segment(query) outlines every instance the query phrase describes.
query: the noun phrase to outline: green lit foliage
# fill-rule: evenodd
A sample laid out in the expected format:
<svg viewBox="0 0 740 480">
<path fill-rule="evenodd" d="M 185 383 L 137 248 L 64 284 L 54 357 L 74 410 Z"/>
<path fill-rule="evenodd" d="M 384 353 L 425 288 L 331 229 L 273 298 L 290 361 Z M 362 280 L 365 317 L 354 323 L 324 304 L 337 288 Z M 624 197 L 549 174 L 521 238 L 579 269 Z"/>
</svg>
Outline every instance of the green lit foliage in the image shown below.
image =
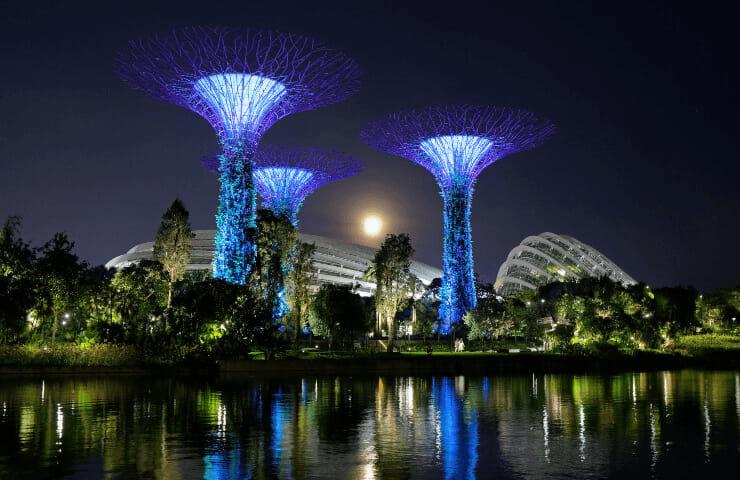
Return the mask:
<svg viewBox="0 0 740 480">
<path fill-rule="evenodd" d="M 544 301 L 543 308 L 551 308 L 553 319 L 559 323 L 567 323 L 574 326 L 573 342 L 585 344 L 597 344 L 612 343 L 621 347 L 656 347 L 660 342 L 660 323 L 654 318 L 654 297 L 648 288 L 640 284 L 627 287 L 603 277 L 601 278 L 587 278 L 571 282 L 551 284 L 540 289 L 539 294 Z"/>
<path fill-rule="evenodd" d="M 42 332 L 51 331 L 52 341 L 56 340 L 60 327 L 64 326 L 62 333 L 65 338 L 78 332 L 86 326 L 86 313 L 78 308 L 82 302 L 84 291 L 84 277 L 89 265 L 82 261 L 73 253 L 74 245 L 65 234 L 57 233 L 40 250 L 40 255 L 35 266 L 36 277 L 39 281 L 36 298 L 35 313 L 44 320 L 41 326 Z"/>
<path fill-rule="evenodd" d="M 258 227 L 255 241 L 256 247 L 256 259 L 254 268 L 251 276 L 253 288 L 272 306 L 273 320 L 280 319 L 287 309 L 285 297 L 285 285 L 289 267 L 289 259 L 296 246 L 298 240 L 297 231 L 295 227 L 287 216 L 277 215 L 270 210 L 260 209 L 257 214 L 257 221 Z"/>
<path fill-rule="evenodd" d="M 113 306 L 119 317 L 128 338 L 135 342 L 159 331 L 163 328 L 161 318 L 166 307 L 169 284 L 169 280 L 160 263 L 153 261 L 141 261 L 140 263 L 122 269 L 115 274 L 111 283 L 113 299 Z"/>
<path fill-rule="evenodd" d="M 308 315 L 312 300 L 311 291 L 311 284 L 315 281 L 317 274 L 314 268 L 312 258 L 316 250 L 315 245 L 300 242 L 291 255 L 290 262 L 290 268 L 288 273 L 287 290 L 287 301 L 289 308 L 290 322 L 293 332 L 293 342 L 297 343 L 301 330 L 307 323 Z"/>
<path fill-rule="evenodd" d="M 413 306 L 416 312 L 416 318 L 413 327 L 415 334 L 422 336 L 425 343 L 427 338 L 433 334 L 439 327 L 440 322 L 438 310 L 439 304 L 432 295 L 424 294 L 420 299 L 413 302 Z"/>
<path fill-rule="evenodd" d="M 503 299 L 496 296 L 493 286 L 489 285 L 479 285 L 477 307 L 465 317 L 465 322 L 469 329 L 468 336 L 469 340 L 475 341 L 488 348 L 492 348 L 497 341 L 516 341 L 523 340 L 530 344 L 539 344 L 543 337 L 543 328 L 539 319 L 548 315 L 543 305 L 532 300 L 534 292 L 524 292 L 520 298 L 511 298 Z"/>
<path fill-rule="evenodd" d="M 34 304 L 34 291 L 35 285 L 33 273 L 34 251 L 20 237 L 20 217 L 9 217 L 0 229 L 0 343 L 6 343 L 16 341 L 25 330 L 27 313 Z"/>
<path fill-rule="evenodd" d="M 705 329 L 719 333 L 737 334 L 740 327 L 738 320 L 740 317 L 740 287 L 732 289 L 723 289 L 701 295 L 696 301 L 696 318 Z"/>
<path fill-rule="evenodd" d="M 175 199 L 162 216 L 160 225 L 154 241 L 154 258 L 162 264 L 164 271 L 169 275 L 169 283 L 167 301 L 167 308 L 171 307 L 174 288 L 175 283 L 183 277 L 187 265 L 191 258 L 193 233 L 189 221 L 189 213 L 180 199 Z"/>
<path fill-rule="evenodd" d="M 316 334 L 327 337 L 331 345 L 337 343 L 344 347 L 347 341 L 352 343 L 353 339 L 365 333 L 371 328 L 369 319 L 365 309 L 365 305 L 361 296 L 353 292 L 349 286 L 343 285 L 341 286 L 326 284 L 321 286 L 313 301 L 313 316 L 311 327 Z"/>
<path fill-rule="evenodd" d="M 411 257 L 413 256 L 414 251 L 408 234 L 388 234 L 380 248 L 376 253 L 371 266 L 365 274 L 374 279 L 376 284 L 376 309 L 380 316 L 386 320 L 388 337 L 387 349 L 392 352 L 396 329 L 396 315 L 414 294 L 416 279 L 410 272 Z"/>
</svg>

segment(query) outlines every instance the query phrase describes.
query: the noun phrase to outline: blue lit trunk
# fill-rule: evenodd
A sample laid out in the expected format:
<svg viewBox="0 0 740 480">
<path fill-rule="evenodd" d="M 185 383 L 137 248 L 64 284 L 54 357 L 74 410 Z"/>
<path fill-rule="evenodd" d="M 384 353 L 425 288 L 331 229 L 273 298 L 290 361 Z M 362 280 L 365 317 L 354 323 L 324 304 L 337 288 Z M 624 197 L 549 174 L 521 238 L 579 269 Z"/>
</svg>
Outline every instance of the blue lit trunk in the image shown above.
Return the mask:
<svg viewBox="0 0 740 480">
<path fill-rule="evenodd" d="M 223 142 L 223 152 L 220 158 L 219 174 L 220 186 L 219 203 L 216 218 L 217 229 L 213 265 L 213 277 L 236 284 L 246 285 L 255 259 L 256 208 L 256 194 L 254 186 L 252 157 L 254 149 L 243 142 Z"/>
<path fill-rule="evenodd" d="M 443 273 L 441 295 L 440 317 L 442 321 L 441 330 L 443 334 L 449 333 L 453 325 L 462 320 L 465 313 L 475 308 L 476 304 L 476 295 L 473 264 L 472 242 L 470 224 L 470 217 L 473 189 L 472 185 L 466 181 L 442 188 L 444 225 L 443 264 Z"/>
</svg>

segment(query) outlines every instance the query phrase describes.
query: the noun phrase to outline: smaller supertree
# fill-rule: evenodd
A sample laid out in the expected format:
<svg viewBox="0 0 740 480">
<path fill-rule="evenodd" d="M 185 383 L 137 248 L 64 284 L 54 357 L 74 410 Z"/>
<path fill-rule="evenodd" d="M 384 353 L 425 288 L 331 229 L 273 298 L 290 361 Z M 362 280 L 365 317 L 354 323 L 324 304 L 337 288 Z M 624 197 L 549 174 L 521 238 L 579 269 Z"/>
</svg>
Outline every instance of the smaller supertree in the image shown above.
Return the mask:
<svg viewBox="0 0 740 480">
<path fill-rule="evenodd" d="M 455 105 L 395 113 L 382 120 L 376 121 L 363 131 L 362 137 L 368 144 L 386 152 L 407 158 L 425 168 L 435 177 L 443 200 L 444 239 L 443 244 L 443 272 L 440 313 L 443 333 L 448 333 L 454 325 L 461 321 L 465 313 L 476 307 L 476 299 L 470 219 L 473 191 L 477 177 L 485 168 L 503 157 L 535 147 L 554 132 L 553 124 L 526 111 L 516 109 L 479 106 Z"/>
<path fill-rule="evenodd" d="M 317 189 L 329 183 L 356 175 L 362 170 L 362 164 L 352 156 L 331 150 L 311 147 L 266 145 L 259 148 L 254 159 L 255 166 L 254 171 L 255 187 L 262 201 L 262 206 L 272 211 L 275 215 L 288 217 L 293 225 L 297 225 L 297 215 L 305 199 Z M 218 157 L 212 153 L 202 159 L 203 166 L 210 171 L 216 171 L 218 167 Z"/>
</svg>

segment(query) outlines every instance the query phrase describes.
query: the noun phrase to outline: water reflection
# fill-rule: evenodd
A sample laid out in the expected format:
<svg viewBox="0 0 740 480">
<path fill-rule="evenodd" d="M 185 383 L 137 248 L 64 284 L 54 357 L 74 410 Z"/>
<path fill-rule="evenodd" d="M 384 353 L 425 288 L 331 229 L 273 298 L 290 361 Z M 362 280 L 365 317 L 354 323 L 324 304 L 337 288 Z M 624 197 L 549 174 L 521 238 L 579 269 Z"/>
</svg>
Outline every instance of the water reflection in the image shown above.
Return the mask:
<svg viewBox="0 0 740 480">
<path fill-rule="evenodd" d="M 0 383 L 0 478 L 60 478 L 241 478 L 413 478 L 626 477 L 683 478 L 722 472 L 737 461 L 740 385 L 738 372 L 676 371 L 605 376 L 539 375 L 480 377 L 307 377 L 294 379 L 262 380 L 237 377 L 206 381 L 141 378 L 57 377 Z"/>
</svg>

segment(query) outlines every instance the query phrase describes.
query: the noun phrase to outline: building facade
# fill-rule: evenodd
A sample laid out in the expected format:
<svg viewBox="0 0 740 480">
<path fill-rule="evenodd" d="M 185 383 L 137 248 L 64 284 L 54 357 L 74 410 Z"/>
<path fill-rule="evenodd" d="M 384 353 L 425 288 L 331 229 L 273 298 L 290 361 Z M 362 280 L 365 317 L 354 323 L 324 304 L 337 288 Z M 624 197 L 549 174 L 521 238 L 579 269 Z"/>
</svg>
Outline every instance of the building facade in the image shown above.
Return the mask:
<svg viewBox="0 0 740 480">
<path fill-rule="evenodd" d="M 511 296 L 525 290 L 531 290 L 554 281 L 607 276 L 612 280 L 628 286 L 637 282 L 607 257 L 594 248 L 570 236 L 546 232 L 537 235 L 526 237 L 520 244 L 513 248 L 499 269 L 495 283 L 497 294 L 504 296 Z"/>
<path fill-rule="evenodd" d="M 375 291 L 375 283 L 364 279 L 364 273 L 370 265 L 377 249 L 370 247 L 352 244 L 325 237 L 299 233 L 299 241 L 317 246 L 312 260 L 317 273 L 317 287 L 323 284 L 348 285 L 356 286 L 358 294 L 365 296 L 373 295 Z M 215 230 L 195 230 L 191 259 L 187 267 L 187 271 L 212 270 Z M 143 260 L 153 260 L 153 242 L 146 242 L 133 247 L 125 254 L 114 258 L 106 263 L 106 267 L 120 269 Z M 441 270 L 417 261 L 412 261 L 411 272 L 426 286 L 434 279 L 442 276 Z"/>
</svg>

